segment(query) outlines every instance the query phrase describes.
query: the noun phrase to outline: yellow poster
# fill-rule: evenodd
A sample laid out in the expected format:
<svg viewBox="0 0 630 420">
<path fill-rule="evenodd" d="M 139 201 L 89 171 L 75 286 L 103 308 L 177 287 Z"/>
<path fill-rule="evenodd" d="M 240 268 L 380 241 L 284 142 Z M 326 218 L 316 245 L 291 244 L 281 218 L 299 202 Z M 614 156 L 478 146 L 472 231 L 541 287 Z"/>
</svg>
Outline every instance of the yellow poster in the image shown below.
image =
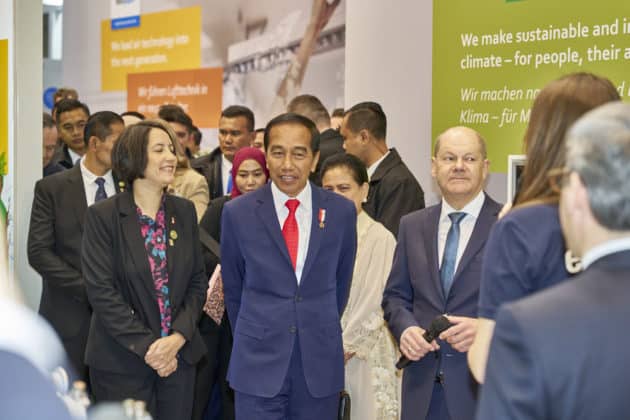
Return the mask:
<svg viewBox="0 0 630 420">
<path fill-rule="evenodd" d="M 0 176 L 5 175 L 7 170 L 8 146 L 8 120 L 9 116 L 8 107 L 8 73 L 9 62 L 8 49 L 8 39 L 1 39 L 0 42 Z"/>
<path fill-rule="evenodd" d="M 164 12 L 140 15 L 139 26 L 112 30 L 111 20 L 103 20 L 101 24 L 101 91 L 115 91 L 126 90 L 127 74 L 138 73 L 199 68 L 201 61 L 201 7 L 197 6 Z"/>
</svg>

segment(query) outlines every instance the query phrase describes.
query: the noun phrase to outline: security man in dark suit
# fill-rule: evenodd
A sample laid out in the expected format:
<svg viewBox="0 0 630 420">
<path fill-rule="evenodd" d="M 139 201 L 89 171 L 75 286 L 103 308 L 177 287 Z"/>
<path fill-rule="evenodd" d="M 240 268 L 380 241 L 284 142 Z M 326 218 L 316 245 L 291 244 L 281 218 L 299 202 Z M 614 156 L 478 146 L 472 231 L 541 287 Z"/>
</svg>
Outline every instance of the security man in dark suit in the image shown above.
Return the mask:
<svg viewBox="0 0 630 420">
<path fill-rule="evenodd" d="M 630 185 L 630 105 L 614 102 L 600 107 L 586 114 L 572 127 L 567 136 L 565 166 L 549 173 L 551 183 L 560 189 L 559 215 L 566 243 L 574 256 L 581 257 L 582 272 L 571 279 L 526 298 L 503 306 L 499 311 L 491 345 L 477 418 L 481 420 L 542 419 L 569 420 L 612 419 L 627 419 L 630 412 L 628 389 L 630 374 L 630 336 L 627 331 L 630 314 Z"/>
<path fill-rule="evenodd" d="M 116 193 L 119 187 L 111 173 L 111 149 L 124 128 L 124 122 L 119 115 L 109 111 L 94 113 L 87 121 L 84 137 L 86 154 L 76 166 L 38 181 L 35 188 L 28 238 L 28 256 L 30 265 L 43 277 L 43 287 L 39 310 L 41 315 L 49 321 L 61 338 L 72 364 L 80 378 L 87 381 L 87 371 L 83 360 L 91 314 L 91 309 L 87 299 L 81 268 L 80 253 L 85 213 L 89 205 Z"/>
<path fill-rule="evenodd" d="M 52 162 L 66 169 L 72 168 L 86 152 L 84 137 L 84 132 L 90 113 L 89 108 L 83 103 L 75 99 L 63 99 L 55 105 L 55 112 L 57 129 L 59 136 L 63 143 L 62 147 L 58 149 L 52 159 Z"/>
<path fill-rule="evenodd" d="M 369 183 L 369 190 L 367 200 L 362 207 L 371 217 L 380 222 L 396 236 L 398 232 L 400 220 L 403 216 L 411 212 L 425 207 L 423 190 L 416 179 L 402 160 L 395 148 L 389 149 L 386 142 L 386 135 L 387 123 L 386 116 L 380 105 L 374 102 L 364 102 L 355 105 L 345 113 L 340 132 L 344 140 L 343 146 L 346 152 L 354 155 L 361 159 L 368 169 Z"/>
<path fill-rule="evenodd" d="M 252 146 L 255 136 L 255 125 L 254 114 L 249 108 L 242 106 L 229 106 L 222 111 L 219 123 L 219 146 L 207 155 L 198 158 L 191 161 L 191 167 L 205 177 L 208 183 L 210 199 L 216 198 L 230 194 L 233 183 L 230 173 L 234 156 L 237 151 L 246 146 Z"/>
</svg>

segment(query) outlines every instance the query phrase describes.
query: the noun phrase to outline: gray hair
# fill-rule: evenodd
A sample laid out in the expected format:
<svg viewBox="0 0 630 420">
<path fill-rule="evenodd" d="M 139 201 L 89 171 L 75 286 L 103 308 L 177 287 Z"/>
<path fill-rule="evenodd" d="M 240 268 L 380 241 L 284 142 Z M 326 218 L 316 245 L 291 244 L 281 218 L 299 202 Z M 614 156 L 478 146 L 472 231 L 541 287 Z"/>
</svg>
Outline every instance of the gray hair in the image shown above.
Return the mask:
<svg viewBox="0 0 630 420">
<path fill-rule="evenodd" d="M 589 203 L 594 216 L 601 225 L 612 230 L 630 230 L 630 104 L 614 102 L 599 107 L 587 113 L 575 123 L 568 133 L 566 141 L 567 153 L 566 165 L 568 169 L 577 173 L 588 191 Z"/>
</svg>

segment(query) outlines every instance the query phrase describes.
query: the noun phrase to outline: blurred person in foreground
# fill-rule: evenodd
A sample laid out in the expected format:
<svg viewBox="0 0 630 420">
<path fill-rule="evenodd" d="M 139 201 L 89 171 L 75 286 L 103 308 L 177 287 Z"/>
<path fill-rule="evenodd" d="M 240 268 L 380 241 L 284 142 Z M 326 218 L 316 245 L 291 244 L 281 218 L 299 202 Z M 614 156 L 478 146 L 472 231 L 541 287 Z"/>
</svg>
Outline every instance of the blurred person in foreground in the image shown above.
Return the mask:
<svg viewBox="0 0 630 420">
<path fill-rule="evenodd" d="M 400 377 L 395 366 L 398 355 L 395 343 L 384 320 L 381 305 L 383 290 L 391 268 L 396 241 L 391 233 L 381 224 L 375 221 L 362 210 L 362 203 L 367 197 L 369 185 L 365 165 L 355 156 L 343 153 L 328 158 L 321 167 L 322 183 L 324 189 L 335 192 L 353 201 L 357 210 L 357 253 L 349 298 L 341 320 L 343 336 L 345 367 L 345 387 L 351 398 L 351 420 L 395 420 L 399 419 L 400 399 Z"/>
<path fill-rule="evenodd" d="M 204 313 L 200 322 L 199 328 L 208 349 L 207 357 L 200 361 L 197 371 L 196 394 L 193 415 L 193 419 L 201 419 L 213 386 L 218 383 L 220 392 L 222 419 L 227 420 L 234 419 L 234 395 L 227 382 L 227 372 L 233 340 L 231 328 L 224 305 L 223 299 L 220 295 L 219 308 L 215 308 L 215 316 L 206 308 L 214 302 L 209 290 Z M 221 235 L 221 215 L 225 204 L 232 199 L 254 191 L 266 185 L 269 177 L 264 153 L 259 149 L 251 147 L 246 147 L 239 150 L 234 157 L 232 169 L 232 177 L 236 181 L 230 195 L 213 199 L 200 222 L 200 228 L 205 230 L 218 249 Z M 204 257 L 207 274 L 212 274 L 220 260 L 220 255 L 215 255 L 216 250 L 204 244 Z"/>
<path fill-rule="evenodd" d="M 146 120 L 127 128 L 112 151 L 113 170 L 128 184 L 128 190 L 88 208 L 82 248 L 82 264 L 88 296 L 93 312 L 86 352 L 86 362 L 89 366 L 93 393 L 96 401 L 119 401 L 129 398 L 145 401 L 153 417 L 157 419 L 191 418 L 196 364 L 203 355 L 205 348 L 197 327 L 203 304 L 207 285 L 201 254 L 195 209 L 190 201 L 168 194 L 165 189 L 173 182 L 177 164 L 175 149 L 176 137 L 169 125 L 159 120 Z"/>
<path fill-rule="evenodd" d="M 495 225 L 486 244 L 480 292 L 478 331 L 468 356 L 471 370 L 477 380 L 483 382 L 486 360 L 498 309 L 502 304 L 519 299 L 569 278 L 568 268 L 574 271 L 561 230 L 558 215 L 558 193 L 549 186 L 547 175 L 550 169 L 564 166 L 565 159 L 565 135 L 570 126 L 586 112 L 604 103 L 620 100 L 617 91 L 610 80 L 586 73 L 576 73 L 561 78 L 550 83 L 541 90 L 532 107 L 530 120 L 524 139 L 527 160 L 513 208 Z"/>
<path fill-rule="evenodd" d="M 618 102 L 604 105 L 586 114 L 571 127 L 566 138 L 566 157 L 562 166 L 549 171 L 550 183 L 560 190 L 559 212 L 562 229 L 568 248 L 581 259 L 583 271 L 570 280 L 518 301 L 504 305 L 499 309 L 477 418 L 481 420 L 551 419 L 560 420 L 622 419 L 630 414 L 630 400 L 627 387 L 630 374 L 630 335 L 624 333 L 630 320 L 630 185 L 630 105 Z"/>
<path fill-rule="evenodd" d="M 489 169 L 485 141 L 476 131 L 466 127 L 453 127 L 440 134 L 436 140 L 432 162 L 432 174 L 442 194 L 441 203 L 402 217 L 392 269 L 383 296 L 383 310 L 390 329 L 399 343 L 401 352 L 410 363 L 404 369 L 402 385 L 402 420 L 464 420 L 473 418 L 476 402 L 476 386 L 466 363 L 466 355 L 476 333 L 481 262 L 485 243 L 501 207 L 483 191 Z M 451 325 L 434 340 L 428 343 L 423 336 L 435 318 L 444 314 Z"/>
</svg>

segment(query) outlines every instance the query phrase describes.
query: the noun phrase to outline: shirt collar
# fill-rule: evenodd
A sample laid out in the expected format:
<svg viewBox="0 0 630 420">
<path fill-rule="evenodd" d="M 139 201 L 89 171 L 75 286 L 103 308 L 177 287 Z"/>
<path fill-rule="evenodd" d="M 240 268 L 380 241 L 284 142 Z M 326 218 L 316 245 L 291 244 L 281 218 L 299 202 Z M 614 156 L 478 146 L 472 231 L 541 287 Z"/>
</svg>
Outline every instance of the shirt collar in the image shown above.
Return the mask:
<svg viewBox="0 0 630 420">
<path fill-rule="evenodd" d="M 82 160 L 82 156 L 73 151 L 72 149 L 68 147 L 67 149 L 69 157 L 73 166 L 74 166 L 77 160 L 80 159 Z"/>
<path fill-rule="evenodd" d="M 222 166 L 228 170 L 231 170 L 233 163 L 228 160 L 225 156 L 226 155 L 221 154 L 222 164 Z"/>
<path fill-rule="evenodd" d="M 104 175 L 100 176 L 96 175 L 89 170 L 85 165 L 84 160 L 85 162 L 85 157 L 80 158 L 80 167 L 83 179 L 89 184 L 91 183 L 95 183 L 96 179 L 100 177 L 105 179 L 106 183 L 113 182 L 111 175 L 111 169 L 107 171 Z"/>
<path fill-rule="evenodd" d="M 598 245 L 588 250 L 583 256 L 581 260 L 582 268 L 585 269 L 599 259 L 611 254 L 626 250 L 630 250 L 630 237 L 625 237 L 627 238 L 614 239 Z"/>
<path fill-rule="evenodd" d="M 299 208 L 303 206 L 306 210 L 311 208 L 312 196 L 310 182 L 308 182 L 303 190 L 295 197 L 290 197 L 279 189 L 274 182 L 271 182 L 271 188 L 274 204 L 277 212 L 280 209 L 286 208 L 285 204 L 288 199 L 294 198 L 298 199 L 300 203 Z"/>
<path fill-rule="evenodd" d="M 463 212 L 471 216 L 475 219 L 477 219 L 482 207 L 485 200 L 485 195 L 483 190 L 478 193 L 476 197 L 472 200 L 465 206 L 459 210 L 454 209 L 444 198 L 442 198 L 441 211 L 440 221 L 444 221 L 450 213 L 457 212 Z"/>
<path fill-rule="evenodd" d="M 369 179 L 371 179 L 376 170 L 380 164 L 390 153 L 389 149 L 382 157 L 367 168 L 368 178 Z"/>
</svg>

